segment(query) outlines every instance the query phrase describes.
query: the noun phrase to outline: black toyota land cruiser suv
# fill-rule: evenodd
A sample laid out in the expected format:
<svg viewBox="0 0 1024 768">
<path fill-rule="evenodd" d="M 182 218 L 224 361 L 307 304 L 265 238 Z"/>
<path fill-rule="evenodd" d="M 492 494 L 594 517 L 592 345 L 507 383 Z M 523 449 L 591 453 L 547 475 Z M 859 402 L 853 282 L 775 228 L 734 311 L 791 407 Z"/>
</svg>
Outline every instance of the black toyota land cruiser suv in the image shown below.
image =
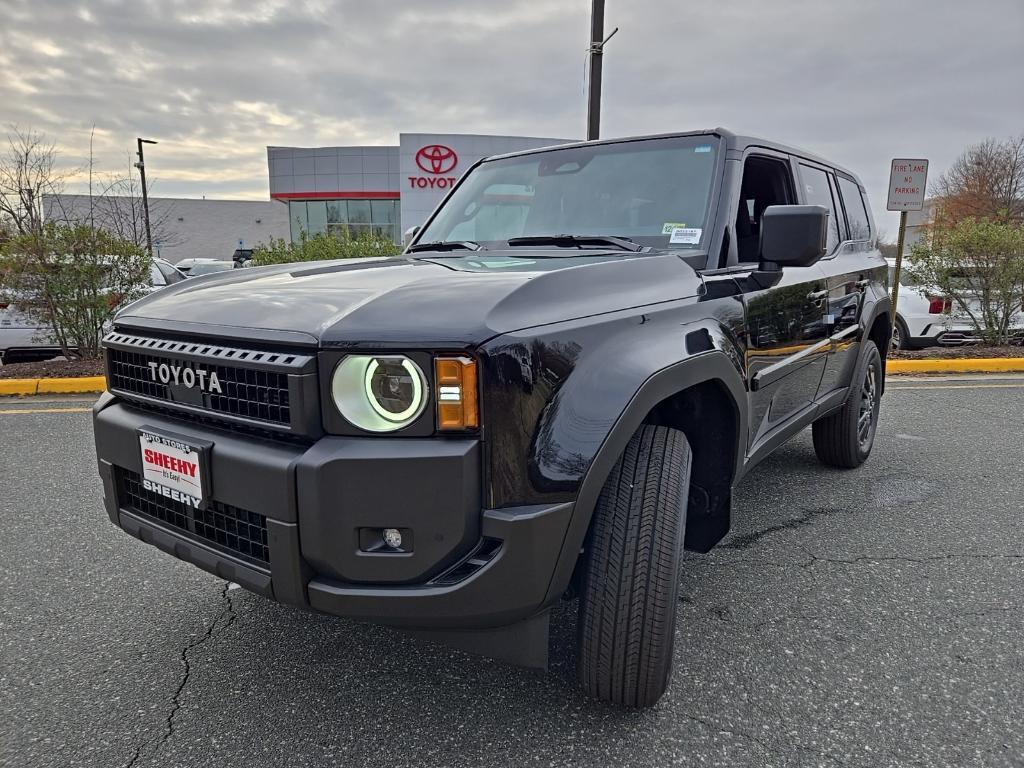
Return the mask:
<svg viewBox="0 0 1024 768">
<path fill-rule="evenodd" d="M 95 437 L 109 518 L 130 535 L 264 596 L 308 609 L 412 629 L 462 648 L 527 665 L 546 666 L 549 608 L 565 596 L 578 596 L 578 675 L 588 694 L 624 705 L 653 705 L 669 684 L 682 550 L 709 551 L 730 529 L 731 490 L 756 463 L 809 424 L 818 458 L 834 467 L 854 467 L 865 461 L 874 440 L 890 330 L 885 261 L 876 247 L 870 211 L 857 176 L 806 152 L 717 130 L 565 145 L 485 159 L 469 170 L 399 257 L 272 266 L 191 279 L 135 303 L 121 313 L 106 340 L 108 391 L 95 406 Z"/>
</svg>

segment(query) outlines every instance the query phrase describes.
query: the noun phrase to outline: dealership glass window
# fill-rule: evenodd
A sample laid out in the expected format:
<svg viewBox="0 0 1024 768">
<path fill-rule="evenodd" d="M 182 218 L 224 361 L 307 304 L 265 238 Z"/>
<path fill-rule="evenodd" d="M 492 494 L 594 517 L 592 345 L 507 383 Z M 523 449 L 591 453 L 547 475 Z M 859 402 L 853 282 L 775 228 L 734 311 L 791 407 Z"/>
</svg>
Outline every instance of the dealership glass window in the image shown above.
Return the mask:
<svg viewBox="0 0 1024 768">
<path fill-rule="evenodd" d="M 308 228 L 310 233 L 325 232 L 327 229 L 327 207 L 326 202 L 318 201 L 309 201 L 307 204 Z"/>
<path fill-rule="evenodd" d="M 371 200 L 348 200 L 348 208 L 349 222 L 355 224 L 367 224 L 371 223 Z"/>
<path fill-rule="evenodd" d="M 288 204 L 289 211 L 290 231 L 291 238 L 293 242 L 298 241 L 300 237 L 299 233 L 304 230 L 308 230 L 306 204 L 304 201 L 290 201 Z"/>
<path fill-rule="evenodd" d="M 345 223 L 348 221 L 347 206 L 346 201 L 342 200 L 326 201 L 327 215 L 327 220 L 328 224 L 341 223 Z"/>
<path fill-rule="evenodd" d="M 374 200 L 370 202 L 371 210 L 371 222 L 374 224 L 394 224 L 397 219 L 396 202 L 391 200 Z"/>
<path fill-rule="evenodd" d="M 341 237 L 345 233 L 357 238 L 360 234 L 372 233 L 391 238 L 395 243 L 400 243 L 399 201 L 394 200 L 351 199 L 353 200 L 340 200 L 292 202 L 289 207 L 292 241 L 298 241 L 300 229 L 310 234 L 327 233 Z"/>
</svg>

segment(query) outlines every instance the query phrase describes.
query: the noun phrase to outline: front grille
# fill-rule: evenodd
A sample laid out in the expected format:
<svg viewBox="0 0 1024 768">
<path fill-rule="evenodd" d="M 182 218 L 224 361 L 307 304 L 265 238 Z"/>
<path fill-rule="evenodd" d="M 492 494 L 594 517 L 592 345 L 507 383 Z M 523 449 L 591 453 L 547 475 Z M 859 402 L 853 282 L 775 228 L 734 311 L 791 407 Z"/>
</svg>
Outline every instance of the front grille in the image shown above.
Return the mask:
<svg viewBox="0 0 1024 768">
<path fill-rule="evenodd" d="M 210 501 L 207 509 L 200 510 L 145 489 L 137 472 L 119 468 L 120 497 L 118 506 L 135 514 L 153 519 L 191 538 L 197 539 L 245 560 L 264 566 L 270 565 L 266 518 L 262 515 L 216 501 Z"/>
<path fill-rule="evenodd" d="M 144 401 L 161 401 L 176 409 L 196 413 L 204 411 L 229 421 L 255 422 L 273 428 L 292 428 L 295 406 L 292 388 L 302 378 L 298 375 L 315 372 L 315 358 L 310 355 L 261 351 L 196 342 L 176 341 L 113 332 L 105 340 L 109 385 L 110 390 Z M 185 386 L 186 377 L 193 386 Z"/>
</svg>

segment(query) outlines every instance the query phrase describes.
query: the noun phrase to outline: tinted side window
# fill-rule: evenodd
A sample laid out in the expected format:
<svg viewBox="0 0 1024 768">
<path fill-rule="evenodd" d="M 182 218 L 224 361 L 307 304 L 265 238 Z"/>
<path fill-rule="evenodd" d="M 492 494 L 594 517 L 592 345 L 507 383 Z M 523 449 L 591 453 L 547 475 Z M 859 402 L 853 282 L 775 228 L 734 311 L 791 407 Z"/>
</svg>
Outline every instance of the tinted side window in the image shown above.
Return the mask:
<svg viewBox="0 0 1024 768">
<path fill-rule="evenodd" d="M 865 240 L 870 238 L 870 223 L 862 194 L 857 184 L 847 178 L 839 177 L 839 186 L 847 216 L 850 230 L 850 236 L 852 240 Z"/>
<path fill-rule="evenodd" d="M 828 174 L 823 170 L 800 164 L 800 171 L 802 182 L 804 186 L 804 197 L 807 204 L 825 206 L 829 211 L 829 222 L 827 246 L 828 253 L 832 252 L 840 242 L 839 231 L 839 219 L 830 186 Z"/>
<path fill-rule="evenodd" d="M 159 268 L 165 279 L 167 284 L 170 285 L 179 282 L 184 279 L 178 271 L 168 264 L 160 262 L 157 262 L 157 267 Z"/>
</svg>

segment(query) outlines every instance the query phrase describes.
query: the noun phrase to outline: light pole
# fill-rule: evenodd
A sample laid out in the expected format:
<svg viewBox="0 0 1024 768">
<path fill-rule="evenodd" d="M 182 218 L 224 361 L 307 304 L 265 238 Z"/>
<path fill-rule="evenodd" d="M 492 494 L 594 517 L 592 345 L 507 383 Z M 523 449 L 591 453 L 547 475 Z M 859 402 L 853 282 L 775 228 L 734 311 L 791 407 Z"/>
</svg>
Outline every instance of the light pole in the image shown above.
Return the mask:
<svg viewBox="0 0 1024 768">
<path fill-rule="evenodd" d="M 134 166 L 139 170 L 141 182 L 144 211 L 145 228 L 146 232 L 147 253 L 152 258 L 153 252 L 148 201 L 148 196 L 143 149 L 143 144 L 157 144 L 157 141 L 141 138 L 137 138 L 138 152 L 138 161 Z"/>
<path fill-rule="evenodd" d="M 599 139 L 602 77 L 602 67 L 603 47 L 619 29 L 617 28 L 606 38 L 604 38 L 604 0 L 592 0 L 591 28 L 590 43 L 588 48 L 589 58 L 589 78 L 587 124 L 587 140 L 594 140 Z"/>
</svg>

